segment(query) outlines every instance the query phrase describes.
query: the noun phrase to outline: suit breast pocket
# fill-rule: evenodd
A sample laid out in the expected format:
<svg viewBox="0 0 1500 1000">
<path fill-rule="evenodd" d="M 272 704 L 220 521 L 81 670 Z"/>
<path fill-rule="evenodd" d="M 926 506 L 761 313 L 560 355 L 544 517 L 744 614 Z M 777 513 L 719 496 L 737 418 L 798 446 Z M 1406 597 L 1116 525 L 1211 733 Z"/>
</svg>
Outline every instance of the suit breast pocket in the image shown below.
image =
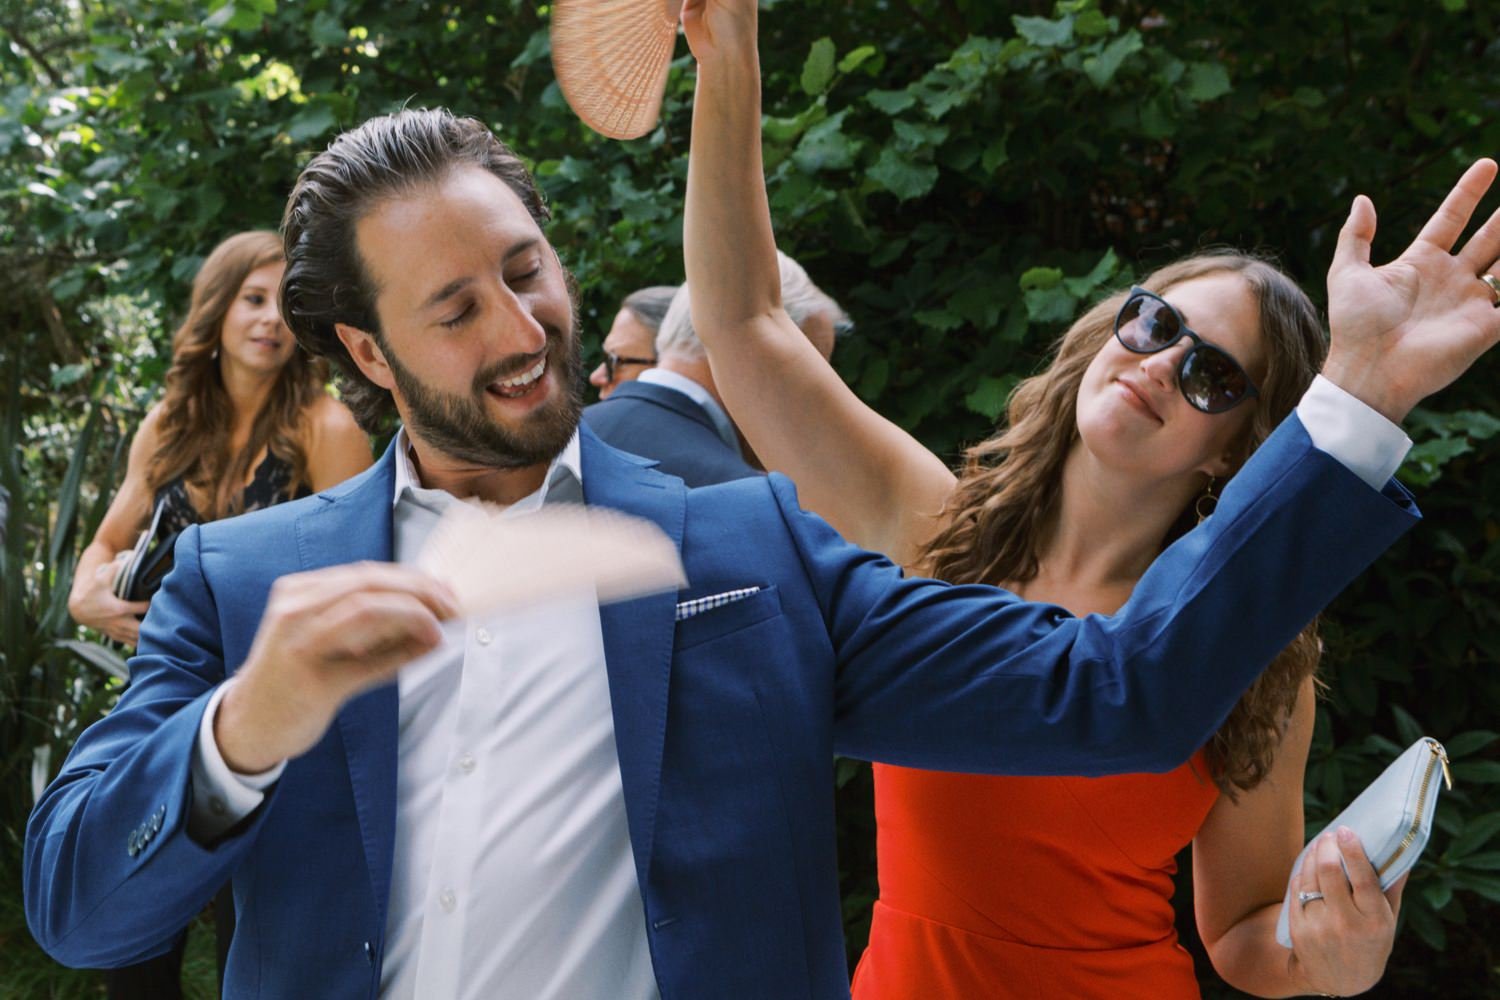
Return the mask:
<svg viewBox="0 0 1500 1000">
<path fill-rule="evenodd" d="M 778 588 L 774 585 L 763 585 L 757 592 L 747 597 L 697 614 L 675 624 L 675 649 L 679 652 L 733 633 L 778 616 L 782 613 Z"/>
</svg>

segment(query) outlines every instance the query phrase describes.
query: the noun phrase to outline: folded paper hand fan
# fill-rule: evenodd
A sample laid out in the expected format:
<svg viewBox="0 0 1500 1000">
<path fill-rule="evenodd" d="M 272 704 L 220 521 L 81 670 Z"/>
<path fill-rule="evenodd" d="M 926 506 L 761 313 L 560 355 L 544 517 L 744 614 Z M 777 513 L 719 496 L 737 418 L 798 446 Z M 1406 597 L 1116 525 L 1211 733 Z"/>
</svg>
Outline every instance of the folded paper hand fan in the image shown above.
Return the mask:
<svg viewBox="0 0 1500 1000">
<path fill-rule="evenodd" d="M 508 517 L 502 515 L 504 508 L 475 501 L 450 505 L 428 537 L 418 560 L 418 568 L 447 583 L 455 591 L 463 616 L 470 617 L 526 606 L 593 588 L 601 605 L 684 587 L 686 578 L 676 546 L 654 523 L 609 509 L 570 504 L 552 504 L 533 513 Z"/>
<path fill-rule="evenodd" d="M 644 135 L 657 123 L 676 38 L 683 0 L 555 0 L 552 8 L 551 37 L 552 62 L 559 85 L 572 110 L 590 127 L 609 138 L 630 139 Z"/>
</svg>

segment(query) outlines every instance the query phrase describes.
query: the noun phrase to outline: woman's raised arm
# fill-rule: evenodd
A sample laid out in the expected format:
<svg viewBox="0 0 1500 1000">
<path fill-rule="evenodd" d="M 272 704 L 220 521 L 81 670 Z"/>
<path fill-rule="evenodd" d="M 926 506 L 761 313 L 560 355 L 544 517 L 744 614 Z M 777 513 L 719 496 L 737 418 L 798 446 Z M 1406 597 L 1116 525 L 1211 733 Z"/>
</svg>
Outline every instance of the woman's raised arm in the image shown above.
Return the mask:
<svg viewBox="0 0 1500 1000">
<path fill-rule="evenodd" d="M 756 0 L 688 0 L 682 20 L 699 67 L 685 213 L 684 252 L 694 328 L 708 349 L 716 385 L 738 425 L 766 467 L 788 474 L 797 485 L 803 506 L 821 515 L 850 540 L 908 564 L 934 527 L 931 516 L 939 511 L 956 480 L 944 464 L 909 435 L 859 400 L 791 321 L 782 308 L 778 265 L 762 165 L 760 84 Z"/>
</svg>

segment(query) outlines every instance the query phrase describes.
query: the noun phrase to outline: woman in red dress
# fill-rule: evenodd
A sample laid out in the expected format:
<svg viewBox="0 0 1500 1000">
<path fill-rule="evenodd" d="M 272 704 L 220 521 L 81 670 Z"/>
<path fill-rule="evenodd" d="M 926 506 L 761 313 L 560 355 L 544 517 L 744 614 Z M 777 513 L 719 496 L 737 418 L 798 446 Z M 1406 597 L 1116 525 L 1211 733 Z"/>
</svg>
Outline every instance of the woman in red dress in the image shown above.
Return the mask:
<svg viewBox="0 0 1500 1000">
<path fill-rule="evenodd" d="M 1325 342 L 1315 309 L 1293 282 L 1265 261 L 1233 253 L 1197 255 L 1170 265 L 1092 307 L 1068 330 L 1050 367 L 1017 388 L 1000 432 L 973 449 L 958 476 L 910 436 L 859 401 L 752 280 L 775 273 L 771 233 L 759 149 L 753 0 L 689 2 L 684 19 L 692 49 L 717 74 L 709 101 L 699 80 L 684 245 L 696 323 L 730 410 L 758 456 L 796 481 L 802 502 L 854 541 L 925 575 L 1006 586 L 1029 600 L 1055 603 L 1077 615 L 1115 612 L 1160 551 L 1211 511 L 1218 490 L 1303 395 L 1323 360 Z M 857 1000 L 909 998 L 1095 997 L 1185 1000 L 1199 996 L 1191 959 L 1176 941 L 1171 902 L 1174 857 L 1193 844 L 1196 918 L 1215 967 L 1231 985 L 1262 996 L 1359 993 L 1379 980 L 1392 944 L 1401 885 L 1384 896 L 1356 839 L 1320 842 L 1318 863 L 1335 872 L 1341 856 L 1355 887 L 1329 878 L 1322 898 L 1292 914 L 1293 951 L 1275 943 L 1274 924 L 1303 835 L 1302 778 L 1313 728 L 1318 639 L 1310 627 L 1261 676 L 1208 745 L 1173 773 L 1089 779 L 987 777 L 876 767 L 880 898 L 853 990 Z M 1213 649 L 1203 649 L 1202 662 L 1182 664 L 1183 684 L 1212 665 Z M 717 316 L 766 316 L 725 335 Z"/>
</svg>

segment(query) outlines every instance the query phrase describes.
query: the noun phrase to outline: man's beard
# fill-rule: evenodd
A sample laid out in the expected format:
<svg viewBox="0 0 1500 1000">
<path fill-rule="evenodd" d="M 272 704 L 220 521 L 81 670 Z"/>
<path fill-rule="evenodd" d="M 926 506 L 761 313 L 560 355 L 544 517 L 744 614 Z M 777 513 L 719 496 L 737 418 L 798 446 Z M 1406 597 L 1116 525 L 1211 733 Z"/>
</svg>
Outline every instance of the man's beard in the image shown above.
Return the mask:
<svg viewBox="0 0 1500 1000">
<path fill-rule="evenodd" d="M 550 462 L 563 450 L 579 425 L 582 406 L 582 351 L 576 333 L 564 333 L 554 327 L 547 327 L 547 370 L 542 377 L 557 376 L 559 394 L 523 418 L 517 425 L 505 426 L 490 416 L 485 405 L 486 387 L 499 379 L 515 376 L 519 370 L 514 360 L 499 363 L 475 374 L 470 397 L 446 393 L 423 384 L 386 346 L 383 353 L 406 405 L 406 417 L 412 432 L 429 445 L 453 459 L 490 468 L 517 468 Z"/>
</svg>

